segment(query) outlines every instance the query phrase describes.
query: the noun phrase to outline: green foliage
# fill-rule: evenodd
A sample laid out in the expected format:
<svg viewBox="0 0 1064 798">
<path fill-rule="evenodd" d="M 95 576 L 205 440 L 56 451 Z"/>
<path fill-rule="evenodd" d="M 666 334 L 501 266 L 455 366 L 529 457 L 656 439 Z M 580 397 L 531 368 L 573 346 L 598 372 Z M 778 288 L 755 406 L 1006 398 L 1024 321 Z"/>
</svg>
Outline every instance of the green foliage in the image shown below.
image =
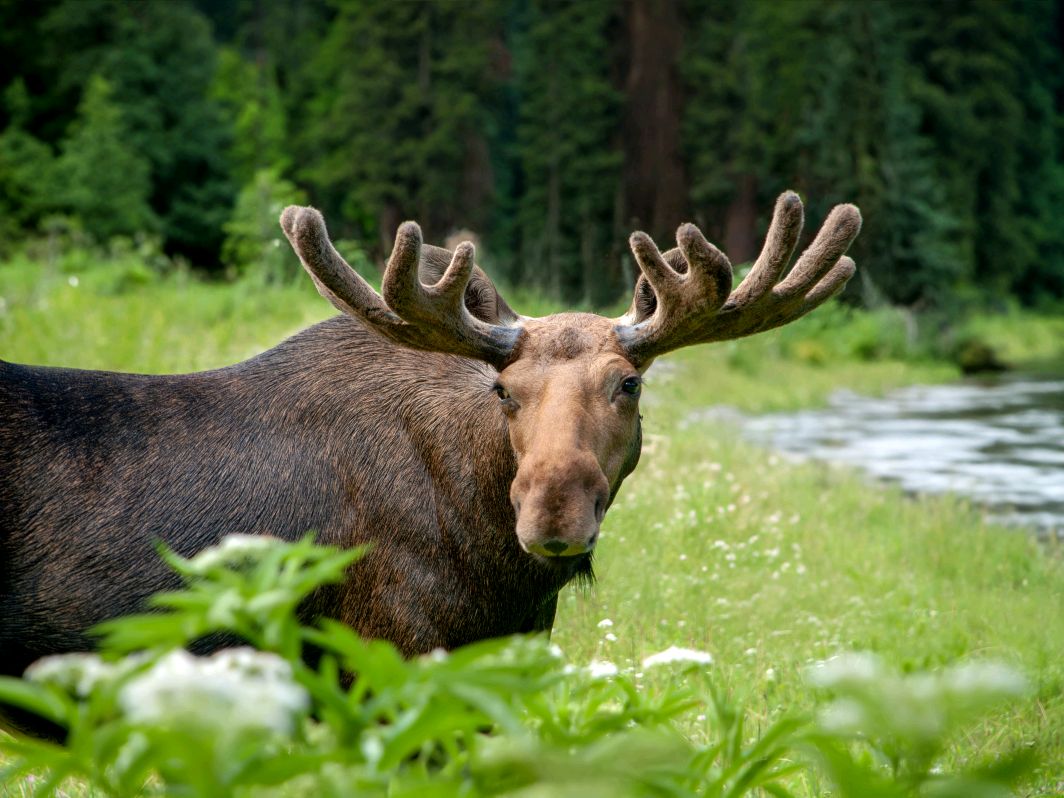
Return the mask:
<svg viewBox="0 0 1064 798">
<path fill-rule="evenodd" d="M 513 277 L 567 300 L 612 301 L 626 287 L 602 268 L 608 259 L 618 260 L 615 217 L 622 163 L 614 137 L 620 120 L 621 94 L 612 86 L 609 31 L 616 22 L 617 6 L 608 0 L 574 3 L 546 0 L 530 2 L 514 40 L 516 79 L 522 90 L 516 137 L 516 157 L 524 190 L 515 203 L 519 259 L 513 268 Z"/>
<path fill-rule="evenodd" d="M 326 205 L 356 233 L 374 244 L 388 245 L 402 218 L 417 218 L 430 238 L 440 238 L 458 225 L 477 226 L 492 188 L 484 179 L 487 153 L 484 139 L 494 88 L 490 59 L 491 35 L 498 18 L 499 2 L 394 3 L 389 0 L 338 1 L 336 15 L 313 60 L 314 96 L 310 99 L 299 147 L 307 154 L 299 177 L 313 181 Z"/>
<path fill-rule="evenodd" d="M 605 308 L 629 291 L 635 276 L 623 242 L 634 226 L 652 224 L 663 248 L 673 244 L 661 231 L 692 217 L 739 263 L 755 258 L 774 198 L 787 187 L 806 198 L 810 229 L 839 201 L 857 202 L 866 224 L 852 251 L 860 270 L 846 298 L 870 308 L 890 303 L 955 315 L 1014 296 L 1026 304 L 1051 303 L 1064 293 L 1064 229 L 1055 219 L 1064 200 L 1064 159 L 1062 155 L 1060 6 L 1056 0 L 880 3 L 843 0 L 632 0 L 506 0 L 399 3 L 383 0 L 145 0 L 52 0 L 23 9 L 0 4 L 0 40 L 11 56 L 0 67 L 0 89 L 19 101 L 0 111 L 0 209 L 6 238 L 24 238 L 58 209 L 46 168 L 71 126 L 91 75 L 108 80 L 131 147 L 149 165 L 150 203 L 166 248 L 210 269 L 217 265 L 237 189 L 251 185 L 263 169 L 292 182 L 324 211 L 334 231 L 380 261 L 404 217 L 419 220 L 429 241 L 439 242 L 456 229 L 473 229 L 489 244 L 501 277 L 568 303 Z M 641 79 L 642 53 L 655 52 L 672 69 L 664 95 L 683 102 L 657 102 Z M 626 177 L 623 153 L 645 153 L 629 171 L 643 181 L 661 175 L 651 198 Z M 81 224 L 97 240 L 110 234 L 98 213 Z M 665 24 L 679 28 L 676 52 L 658 40 Z M 682 151 L 673 152 L 672 134 L 658 131 L 682 130 Z M 72 187 L 82 208 L 91 189 Z"/>
<path fill-rule="evenodd" d="M 940 4 L 902 5 L 900 20 L 910 32 L 912 56 L 917 75 L 910 87 L 923 112 L 923 123 L 936 149 L 934 169 L 964 239 L 962 254 L 966 275 L 984 291 L 996 296 L 1013 292 L 1029 300 L 1041 292 L 1060 292 L 1064 285 L 1061 257 L 1064 253 L 1064 233 L 1054 217 L 1062 200 L 1059 99 L 1054 105 L 1054 94 L 1060 88 L 1061 52 L 1047 33 L 1059 18 L 1060 9 L 1046 0 L 1035 0 L 1020 6 L 996 3 L 992 0 L 975 0 L 952 9 Z"/>
<path fill-rule="evenodd" d="M 16 238 L 27 229 L 32 229 L 52 206 L 54 200 L 50 191 L 54 168 L 54 157 L 49 147 L 24 129 L 28 111 L 28 98 L 24 82 L 16 80 L 5 91 L 4 104 L 11 121 L 0 133 L 0 236 L 4 240 Z"/>
<path fill-rule="evenodd" d="M 222 250 L 222 261 L 237 275 L 254 275 L 268 282 L 289 280 L 303 273 L 298 260 L 281 231 L 278 220 L 284 207 L 291 204 L 305 204 L 306 198 L 303 192 L 272 170 L 262 169 L 255 173 L 251 182 L 240 191 L 232 217 L 225 225 L 226 238 Z"/>
<path fill-rule="evenodd" d="M 147 161 L 129 146 L 129 135 L 120 109 L 113 101 L 113 92 L 109 82 L 95 75 L 86 85 L 78 116 L 68 137 L 64 142 L 54 170 L 55 202 L 57 206 L 77 216 L 99 240 L 104 241 L 116 235 L 128 235 L 153 229 L 157 221 L 148 204 L 150 189 L 150 167 Z"/>
<path fill-rule="evenodd" d="M 39 24 L 55 94 L 61 98 L 81 95 L 90 76 L 101 75 L 113 87 L 113 101 L 120 107 L 128 133 L 127 148 L 143 156 L 150 164 L 151 208 L 159 218 L 168 249 L 177 250 L 205 266 L 211 266 L 221 245 L 223 224 L 229 216 L 233 196 L 223 149 L 228 132 L 217 102 L 209 97 L 217 53 L 207 21 L 184 0 L 140 3 L 133 7 L 118 0 L 62 0 Z"/>
<path fill-rule="evenodd" d="M 286 112 L 274 72 L 269 66 L 256 64 L 245 59 L 233 48 L 222 48 L 219 52 L 219 62 L 212 86 L 212 96 L 218 101 L 227 117 L 232 120 L 232 132 L 228 149 L 228 156 L 234 178 L 244 184 L 251 183 L 264 169 L 284 174 L 290 166 L 291 156 L 287 149 L 288 142 Z"/>
<path fill-rule="evenodd" d="M 539 637 L 494 640 L 407 661 L 386 641 L 367 641 L 334 620 L 301 625 L 296 608 L 318 587 L 339 582 L 364 551 L 315 546 L 310 535 L 292 544 L 268 537 L 233 536 L 187 560 L 163 549 L 163 557 L 185 582 L 185 589 L 154 597 L 157 612 L 109 621 L 97 630 L 103 654 L 70 654 L 44 658 L 27 669 L 26 680 L 0 678 L 0 700 L 57 723 L 68 732 L 62 745 L 26 739 L 0 739 L 5 783 L 35 773 L 30 795 L 52 795 L 67 779 L 79 779 L 107 795 L 171 794 L 217 796 L 282 789 L 288 794 L 497 795 L 538 788 L 556 794 L 710 796 L 791 795 L 790 786 L 811 766 L 802 746 L 818 753 L 843 795 L 922 795 L 929 784 L 938 795 L 959 794 L 958 789 L 1004 790 L 1029 767 L 1023 760 L 952 776 L 930 772 L 947 734 L 982 715 L 1002 698 L 1017 699 L 1026 689 L 1019 675 L 1003 666 L 971 665 L 938 676 L 892 677 L 867 658 L 823 663 L 815 680 L 839 694 L 817 724 L 786 716 L 749 736 L 743 712 L 722 697 L 709 676 L 709 655 L 675 647 L 646 658 L 637 674 L 600 661 L 581 668 L 566 664 L 560 650 Z M 216 630 L 232 633 L 255 648 L 233 648 L 197 658 L 181 648 Z M 891 768 L 868 766 L 845 745 L 855 732 L 875 744 L 886 734 Z M 696 746 L 677 732 L 676 720 L 699 709 L 710 716 L 709 742 Z M 316 652 L 314 667 L 301 657 L 308 645 Z M 669 678 L 642 685 L 641 681 L 664 672 Z"/>
</svg>

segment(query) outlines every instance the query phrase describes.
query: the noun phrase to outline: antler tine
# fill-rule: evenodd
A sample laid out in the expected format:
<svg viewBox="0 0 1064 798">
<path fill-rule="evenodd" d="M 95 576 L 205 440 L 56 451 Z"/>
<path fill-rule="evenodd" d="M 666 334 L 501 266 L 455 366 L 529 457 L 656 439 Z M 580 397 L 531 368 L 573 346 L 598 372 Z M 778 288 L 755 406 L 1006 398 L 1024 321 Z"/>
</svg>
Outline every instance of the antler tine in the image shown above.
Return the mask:
<svg viewBox="0 0 1064 798">
<path fill-rule="evenodd" d="M 799 197 L 794 191 L 785 191 L 777 200 L 773 215 L 762 251 L 747 275 L 733 293 L 731 299 L 736 304 L 743 304 L 761 296 L 776 284 L 791 258 L 804 224 L 804 209 Z"/>
<path fill-rule="evenodd" d="M 619 342 L 636 365 L 645 366 L 658 355 L 687 345 L 736 338 L 785 324 L 800 317 L 839 292 L 855 271 L 854 262 L 844 254 L 861 229 L 861 216 L 853 204 L 834 207 L 817 236 L 784 280 L 778 283 L 793 252 L 802 227 L 803 211 L 801 202 L 794 192 L 787 192 L 778 199 L 763 251 L 744 281 L 730 295 L 731 269 L 726 257 L 705 240 L 694 225 L 684 225 L 677 231 L 678 248 L 662 256 L 644 234 L 632 234 L 632 248 L 644 276 L 654 291 L 654 302 L 640 301 L 641 289 L 638 285 L 634 313 L 619 319 L 615 331 Z M 677 263 L 679 254 L 688 267 L 684 276 L 667 265 Z"/>
<path fill-rule="evenodd" d="M 373 288 L 347 264 L 335 249 L 330 241 L 322 215 L 315 208 L 288 205 L 281 214 L 280 223 L 285 234 L 305 269 L 309 273 L 320 293 L 341 311 L 357 316 L 373 324 L 400 324 L 401 320 L 391 312 Z"/>
<path fill-rule="evenodd" d="M 323 295 L 339 309 L 358 317 L 372 329 L 399 344 L 417 349 L 450 353 L 485 361 L 499 367 L 509 359 L 520 334 L 520 326 L 487 323 L 473 316 L 465 305 L 465 291 L 474 269 L 474 246 L 467 241 L 459 245 L 442 277 L 432 286 L 423 285 L 419 277 L 422 243 L 421 230 L 415 222 L 404 222 L 397 231 L 395 244 L 383 277 L 383 298 L 342 259 L 329 240 L 321 214 L 314 209 L 291 206 L 282 213 L 281 224 L 293 247 Z"/>
<path fill-rule="evenodd" d="M 859 211 L 853 204 L 843 204 L 833 208 L 813 242 L 800 257 L 791 272 L 773 291 L 782 297 L 791 297 L 808 292 L 832 268 L 845 253 L 861 229 L 861 216 Z"/>
</svg>

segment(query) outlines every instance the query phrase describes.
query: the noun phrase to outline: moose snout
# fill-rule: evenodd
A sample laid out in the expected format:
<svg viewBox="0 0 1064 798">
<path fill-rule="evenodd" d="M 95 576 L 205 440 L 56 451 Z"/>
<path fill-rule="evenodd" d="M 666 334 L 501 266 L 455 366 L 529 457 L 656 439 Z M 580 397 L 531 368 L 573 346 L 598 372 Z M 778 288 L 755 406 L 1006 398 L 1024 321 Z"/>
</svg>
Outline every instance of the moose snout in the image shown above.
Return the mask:
<svg viewBox="0 0 1064 798">
<path fill-rule="evenodd" d="M 597 542 L 609 495 L 608 483 L 596 459 L 590 454 L 576 454 L 565 462 L 550 464 L 535 461 L 522 463 L 511 489 L 511 499 L 517 518 L 516 530 L 519 543 L 525 551 L 545 557 L 572 557 L 590 552 Z"/>
</svg>

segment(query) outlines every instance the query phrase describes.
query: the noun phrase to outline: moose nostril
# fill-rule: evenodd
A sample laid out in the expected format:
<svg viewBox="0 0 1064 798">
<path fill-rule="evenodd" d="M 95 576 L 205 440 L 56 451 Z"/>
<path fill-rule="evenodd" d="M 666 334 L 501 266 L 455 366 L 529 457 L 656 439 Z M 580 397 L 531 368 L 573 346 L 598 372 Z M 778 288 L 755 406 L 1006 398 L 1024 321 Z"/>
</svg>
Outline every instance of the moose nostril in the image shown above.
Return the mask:
<svg viewBox="0 0 1064 798">
<path fill-rule="evenodd" d="M 543 544 L 543 548 L 555 555 L 560 554 L 569 548 L 568 544 L 566 542 L 559 540 L 553 540 Z"/>
<path fill-rule="evenodd" d="M 594 510 L 596 519 L 600 522 L 603 520 L 606 508 L 606 498 L 603 496 L 599 496 L 596 501 Z"/>
</svg>

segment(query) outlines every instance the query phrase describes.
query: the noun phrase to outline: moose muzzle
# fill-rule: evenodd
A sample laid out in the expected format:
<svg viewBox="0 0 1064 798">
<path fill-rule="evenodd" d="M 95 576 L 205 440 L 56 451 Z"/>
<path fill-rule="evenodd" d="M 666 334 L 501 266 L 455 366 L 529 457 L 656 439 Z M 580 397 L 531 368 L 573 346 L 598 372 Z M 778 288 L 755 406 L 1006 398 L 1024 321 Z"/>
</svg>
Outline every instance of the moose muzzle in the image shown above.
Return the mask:
<svg viewBox="0 0 1064 798">
<path fill-rule="evenodd" d="M 516 530 L 519 542 L 525 551 L 548 558 L 576 556 L 590 552 L 598 541 L 600 523 L 604 516 L 609 497 L 609 484 L 596 458 L 589 452 L 578 452 L 564 459 L 558 458 L 549 462 L 539 457 L 528 457 L 521 463 L 510 492 L 517 519 Z"/>
</svg>

